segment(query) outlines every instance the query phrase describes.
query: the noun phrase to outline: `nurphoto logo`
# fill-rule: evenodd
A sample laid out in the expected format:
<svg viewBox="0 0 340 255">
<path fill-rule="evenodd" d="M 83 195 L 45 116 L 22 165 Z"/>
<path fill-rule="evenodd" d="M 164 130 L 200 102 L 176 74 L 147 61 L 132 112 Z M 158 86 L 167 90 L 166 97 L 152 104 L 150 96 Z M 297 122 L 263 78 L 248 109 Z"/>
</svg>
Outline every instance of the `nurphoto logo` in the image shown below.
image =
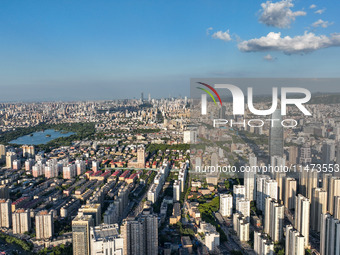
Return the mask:
<svg viewBox="0 0 340 255">
<path fill-rule="evenodd" d="M 214 87 L 205 83 L 199 82 L 197 83 L 204 86 L 208 89 L 198 87 L 197 88 L 205 92 L 201 94 L 201 114 L 206 116 L 207 112 L 207 94 L 211 97 L 215 104 L 217 104 L 215 98 L 212 93 L 208 90 L 209 88 L 217 97 L 222 108 L 222 102 L 221 98 L 216 89 L 226 89 L 230 91 L 232 95 L 233 101 L 233 115 L 244 115 L 245 109 L 245 97 L 241 89 L 235 85 L 229 84 L 215 84 Z M 311 114 L 306 108 L 303 104 L 306 103 L 311 99 L 311 95 L 310 91 L 304 88 L 292 87 L 281 87 L 281 115 L 286 115 L 287 113 L 286 109 L 288 105 L 295 105 L 305 116 L 310 116 Z M 273 113 L 277 109 L 278 101 L 278 88 L 273 86 L 272 91 L 272 104 L 270 108 L 266 110 L 260 110 L 255 108 L 253 102 L 253 88 L 248 86 L 247 91 L 247 104 L 250 111 L 251 112 L 256 115 L 269 115 Z M 304 94 L 304 98 L 289 98 L 286 96 L 290 93 L 291 94 Z"/>
</svg>

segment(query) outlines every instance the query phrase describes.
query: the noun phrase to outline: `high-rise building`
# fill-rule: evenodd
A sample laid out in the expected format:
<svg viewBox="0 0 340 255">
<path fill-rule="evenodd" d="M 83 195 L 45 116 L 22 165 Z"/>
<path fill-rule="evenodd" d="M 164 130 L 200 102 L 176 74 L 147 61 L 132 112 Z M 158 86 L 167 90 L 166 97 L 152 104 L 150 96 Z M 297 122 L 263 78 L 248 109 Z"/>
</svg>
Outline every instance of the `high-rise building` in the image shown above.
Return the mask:
<svg viewBox="0 0 340 255">
<path fill-rule="evenodd" d="M 119 229 L 118 224 L 114 224 L 110 225 L 106 224 L 102 224 L 95 227 L 90 227 L 90 239 L 91 255 L 104 255 L 108 254 L 113 255 L 123 255 L 123 239 L 121 235 L 119 235 Z"/>
<path fill-rule="evenodd" d="M 322 163 L 327 164 L 333 163 L 335 158 L 335 145 L 333 141 L 328 141 L 323 143 L 321 151 L 322 153 Z"/>
<path fill-rule="evenodd" d="M 340 165 L 340 142 L 339 137 L 340 139 L 340 134 L 338 134 L 337 138 L 338 140 L 336 146 L 336 164 Z M 334 176 L 340 177 L 340 171 L 336 172 L 335 171 Z M 338 133 L 340 131 L 340 127 L 338 127 L 337 129 Z"/>
<path fill-rule="evenodd" d="M 0 202 L 0 227 L 10 228 L 12 224 L 12 216 L 11 205 L 11 201 L 10 199 L 4 200 L 6 199 L 1 199 Z"/>
<path fill-rule="evenodd" d="M 313 192 L 318 186 L 318 172 L 316 171 L 309 171 L 307 177 L 307 192 L 306 197 L 310 200 L 311 200 L 313 196 Z"/>
<path fill-rule="evenodd" d="M 233 207 L 236 208 L 237 200 L 240 199 L 245 198 L 245 187 L 242 185 L 234 185 L 233 188 Z"/>
<path fill-rule="evenodd" d="M 321 188 L 315 188 L 314 190 L 314 194 L 312 199 L 311 212 L 311 227 L 314 231 L 318 232 L 320 231 L 321 221 L 321 214 L 326 214 L 327 212 L 327 192 L 325 191 Z"/>
<path fill-rule="evenodd" d="M 270 255 L 274 254 L 274 242 L 268 239 L 266 235 L 256 231 L 254 233 L 254 250 L 256 255 Z"/>
<path fill-rule="evenodd" d="M 21 168 L 21 160 L 16 159 L 12 162 L 12 166 L 13 170 L 20 170 Z"/>
<path fill-rule="evenodd" d="M 219 110 L 219 118 L 222 119 L 226 119 L 226 106 L 222 105 L 220 109 Z"/>
<path fill-rule="evenodd" d="M 266 180 L 270 179 L 271 178 L 267 175 L 257 175 L 256 180 L 256 205 L 257 209 L 263 211 L 264 209 L 265 204 L 264 197 L 264 189 Z"/>
<path fill-rule="evenodd" d="M 37 162 L 32 168 L 32 173 L 33 177 L 38 177 L 44 174 L 43 171 L 44 166 L 43 165 L 41 162 Z"/>
<path fill-rule="evenodd" d="M 204 242 L 204 243 L 208 250 L 210 252 L 214 251 L 220 244 L 220 236 L 219 232 L 217 232 L 215 227 L 212 224 L 201 221 L 200 224 L 200 228 L 197 230 L 199 233 L 203 233 L 205 237 Z"/>
<path fill-rule="evenodd" d="M 53 178 L 57 177 L 59 173 L 58 172 L 58 164 L 56 159 L 51 159 L 47 161 L 45 167 L 44 165 L 44 169 L 45 177 L 48 178 Z"/>
<path fill-rule="evenodd" d="M 193 130 L 187 130 L 183 132 L 183 143 L 192 144 L 196 143 L 197 141 L 197 131 Z"/>
<path fill-rule="evenodd" d="M 0 199 L 8 199 L 9 197 L 9 189 L 7 185 L 3 184 L 4 185 L 0 185 Z"/>
<path fill-rule="evenodd" d="M 294 208 L 295 208 L 295 200 L 297 189 L 297 183 L 296 179 L 289 177 L 288 176 L 285 180 L 285 189 L 284 204 L 286 208 L 290 210 Z"/>
<path fill-rule="evenodd" d="M 250 226 L 249 222 L 242 214 L 236 213 L 234 214 L 233 215 L 233 222 L 234 230 L 237 234 L 238 237 L 241 242 L 249 241 L 249 226 Z"/>
<path fill-rule="evenodd" d="M 242 198 L 243 199 L 238 199 L 236 203 L 236 212 L 240 214 L 249 222 L 250 218 L 250 201 L 246 199 Z"/>
<path fill-rule="evenodd" d="M 83 215 L 88 215 L 92 216 L 93 221 L 95 226 L 99 225 L 101 222 L 101 205 L 99 204 L 85 204 L 87 205 L 82 205 L 80 209 L 79 207 L 79 212 L 82 212 Z"/>
<path fill-rule="evenodd" d="M 284 152 L 284 148 L 283 150 L 284 145 L 283 132 L 283 127 L 281 124 L 282 118 L 280 109 L 276 109 L 272 115 L 272 119 L 273 119 L 277 120 L 273 122 L 270 128 L 269 147 L 269 155 L 270 159 L 273 156 L 278 156 L 282 157 Z"/>
<path fill-rule="evenodd" d="M 145 150 L 144 146 L 139 146 L 137 150 L 137 162 L 138 166 L 136 167 L 141 168 L 145 168 Z"/>
<path fill-rule="evenodd" d="M 336 219 L 340 219 L 340 196 L 336 196 L 334 199 L 334 215 L 333 215 Z"/>
<path fill-rule="evenodd" d="M 217 169 L 219 163 L 219 159 L 218 154 L 214 152 L 214 153 L 211 154 L 211 166 L 210 173 L 209 171 L 206 175 L 206 180 L 208 184 L 217 185 L 219 177 L 219 171 Z"/>
<path fill-rule="evenodd" d="M 310 164 L 312 161 L 311 153 L 311 149 L 310 146 L 306 145 L 304 145 L 304 146 L 300 148 L 299 161 L 300 164 L 304 166 Z"/>
<path fill-rule="evenodd" d="M 286 227 L 285 254 L 288 255 L 303 255 L 305 254 L 304 241 L 304 237 L 300 235 L 301 234 L 290 225 L 287 225 Z"/>
<path fill-rule="evenodd" d="M 68 165 L 63 167 L 63 179 L 71 179 L 75 177 L 76 176 L 76 172 L 75 165 L 73 164 L 68 164 Z"/>
<path fill-rule="evenodd" d="M 289 149 L 289 164 L 292 165 L 296 165 L 298 162 L 298 147 L 296 146 L 290 146 Z"/>
<path fill-rule="evenodd" d="M 10 151 L 6 153 L 6 168 L 12 168 L 13 166 L 13 161 L 17 159 L 17 156 L 15 152 L 11 151 Z"/>
<path fill-rule="evenodd" d="M 221 194 L 220 197 L 220 207 L 219 211 L 221 215 L 225 217 L 229 217 L 232 216 L 233 204 L 233 198 L 231 194 Z"/>
<path fill-rule="evenodd" d="M 250 167 L 249 171 L 245 171 L 244 174 L 244 180 L 245 192 L 246 192 L 245 196 L 248 200 L 252 201 L 256 199 L 254 196 L 255 192 L 254 192 L 256 176 L 257 159 L 255 155 L 253 154 L 252 153 L 249 157 L 249 167 Z"/>
<path fill-rule="evenodd" d="M 36 238 L 39 239 L 47 239 L 51 238 L 54 234 L 54 228 L 53 215 L 52 211 L 49 212 L 46 210 L 42 211 L 41 211 L 35 216 L 36 234 Z"/>
<path fill-rule="evenodd" d="M 173 184 L 173 198 L 175 202 L 180 200 L 181 191 L 180 190 L 180 181 L 176 180 L 175 180 Z"/>
<path fill-rule="evenodd" d="M 4 162 L 5 161 L 6 153 L 6 149 L 4 145 L 0 144 L 0 162 Z"/>
<path fill-rule="evenodd" d="M 79 175 L 83 174 L 86 170 L 86 165 L 84 160 L 77 160 L 75 161 L 76 169 L 76 174 Z"/>
<path fill-rule="evenodd" d="M 29 146 L 30 145 L 23 145 L 22 147 L 23 153 L 23 157 L 28 158 L 34 158 L 35 154 L 35 150 L 33 145 Z"/>
<path fill-rule="evenodd" d="M 296 198 L 295 215 L 295 227 L 298 231 L 304 238 L 305 244 L 305 248 L 309 246 L 309 238 L 310 218 L 310 200 L 299 193 Z"/>
<path fill-rule="evenodd" d="M 12 214 L 13 232 L 13 234 L 24 234 L 25 232 L 29 232 L 31 228 L 31 219 L 29 210 L 19 209 Z"/>
<path fill-rule="evenodd" d="M 30 172 L 31 171 L 34 164 L 34 160 L 32 159 L 27 159 L 25 162 L 25 171 Z"/>
<path fill-rule="evenodd" d="M 340 177 L 331 177 L 330 180 L 329 184 L 328 201 L 328 211 L 333 215 L 334 215 L 335 209 L 334 204 L 334 200 L 336 196 L 340 196 Z"/>
<path fill-rule="evenodd" d="M 262 206 L 264 207 L 260 210 L 262 210 L 262 213 L 265 209 L 265 199 L 268 197 L 272 198 L 276 200 L 278 200 L 278 184 L 276 180 L 270 179 L 268 179 L 264 181 L 264 187 L 262 195 L 263 196 L 262 200 L 263 202 Z"/>
<path fill-rule="evenodd" d="M 265 212 L 265 222 L 264 229 L 265 233 L 269 235 L 274 242 L 282 241 L 283 233 L 284 210 L 284 205 L 279 205 L 279 203 L 275 200 L 273 198 L 267 197 L 265 201 L 266 201 Z"/>
<path fill-rule="evenodd" d="M 323 255 L 329 255 L 340 254 L 340 224 L 339 219 L 337 219 L 332 216 L 328 213 L 326 214 L 322 214 L 321 217 L 320 238 L 320 254 Z"/>
<path fill-rule="evenodd" d="M 92 217 L 91 215 L 85 215 L 80 212 L 73 220 L 72 223 L 72 233 L 73 251 L 73 255 L 89 255 L 91 254 L 90 247 L 90 227 L 93 226 L 93 222 Z"/>
<path fill-rule="evenodd" d="M 96 173 L 96 172 L 100 170 L 100 161 L 94 160 L 92 162 L 92 171 Z"/>
<path fill-rule="evenodd" d="M 121 229 L 121 233 L 123 237 L 124 241 L 124 255 L 145 255 L 143 254 L 158 255 L 158 221 L 156 215 L 141 215 L 136 219 L 128 219 L 124 220 Z"/>
</svg>

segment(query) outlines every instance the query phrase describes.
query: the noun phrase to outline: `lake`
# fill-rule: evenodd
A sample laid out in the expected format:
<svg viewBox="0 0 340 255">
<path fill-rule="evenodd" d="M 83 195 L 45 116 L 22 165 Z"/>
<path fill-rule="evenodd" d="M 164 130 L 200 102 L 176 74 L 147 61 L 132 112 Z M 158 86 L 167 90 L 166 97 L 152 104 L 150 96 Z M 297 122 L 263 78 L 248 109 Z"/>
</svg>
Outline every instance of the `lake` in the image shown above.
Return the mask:
<svg viewBox="0 0 340 255">
<path fill-rule="evenodd" d="M 76 133 L 70 132 L 66 133 L 58 131 L 52 129 L 48 129 L 44 131 L 35 132 L 28 135 L 22 136 L 16 139 L 9 142 L 11 144 L 16 144 L 23 145 L 25 144 L 30 145 L 34 145 L 45 144 L 57 138 L 62 137 L 67 137 L 72 135 Z"/>
</svg>

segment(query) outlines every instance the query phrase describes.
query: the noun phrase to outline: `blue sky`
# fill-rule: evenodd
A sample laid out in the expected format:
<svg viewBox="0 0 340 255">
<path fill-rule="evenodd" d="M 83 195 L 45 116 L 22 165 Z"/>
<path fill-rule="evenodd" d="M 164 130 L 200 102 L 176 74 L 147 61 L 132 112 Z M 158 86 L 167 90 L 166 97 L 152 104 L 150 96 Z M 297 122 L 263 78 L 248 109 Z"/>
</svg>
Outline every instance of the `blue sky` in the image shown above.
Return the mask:
<svg viewBox="0 0 340 255">
<path fill-rule="evenodd" d="M 149 92 L 154 97 L 189 95 L 190 77 L 339 77 L 340 63 L 340 35 L 339 19 L 340 1 L 308 0 L 285 1 L 227 0 L 219 1 L 195 0 L 167 1 L 163 0 L 109 1 L 61 1 L 25 1 L 7 0 L 0 3 L 0 101 L 70 100 L 138 98 L 142 90 L 146 96 Z"/>
</svg>

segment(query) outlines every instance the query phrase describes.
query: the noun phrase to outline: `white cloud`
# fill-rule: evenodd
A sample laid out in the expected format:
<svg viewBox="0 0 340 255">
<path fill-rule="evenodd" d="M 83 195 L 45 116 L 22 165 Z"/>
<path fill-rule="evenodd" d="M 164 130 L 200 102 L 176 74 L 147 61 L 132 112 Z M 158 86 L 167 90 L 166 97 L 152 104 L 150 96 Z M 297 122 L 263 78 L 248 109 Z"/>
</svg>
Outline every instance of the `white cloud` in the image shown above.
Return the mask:
<svg viewBox="0 0 340 255">
<path fill-rule="evenodd" d="M 320 9 L 314 12 L 317 14 L 323 14 L 325 12 L 326 8 L 322 8 L 324 9 Z"/>
<path fill-rule="evenodd" d="M 334 23 L 332 22 L 324 21 L 321 19 L 319 19 L 319 20 L 313 23 L 312 26 L 315 27 L 321 27 L 326 28 Z"/>
<path fill-rule="evenodd" d="M 213 30 L 213 27 L 210 27 L 206 29 L 206 34 L 209 35 L 211 30 Z"/>
<path fill-rule="evenodd" d="M 269 54 L 268 54 L 262 58 L 267 61 L 272 61 L 276 60 L 276 58 Z"/>
<path fill-rule="evenodd" d="M 312 9 L 316 8 L 317 6 L 314 4 L 312 4 L 312 6 L 311 4 L 309 8 Z"/>
<path fill-rule="evenodd" d="M 228 30 L 224 32 L 222 31 L 218 31 L 213 34 L 212 33 L 212 38 L 217 39 L 219 39 L 225 41 L 230 41 L 231 39 L 231 37 L 229 33 L 229 30 Z"/>
<path fill-rule="evenodd" d="M 261 11 L 261 15 L 259 19 L 260 22 L 268 26 L 271 26 L 281 28 L 288 28 L 292 22 L 294 22 L 296 17 L 301 16 L 305 16 L 306 12 L 302 11 L 298 11 L 294 12 L 290 9 L 295 6 L 294 5 L 291 0 L 284 0 L 274 3 L 272 1 L 268 1 L 264 3 L 261 4 L 262 9 Z"/>
<path fill-rule="evenodd" d="M 280 51 L 286 54 L 300 54 L 312 52 L 323 48 L 336 47 L 340 46 L 340 34 L 331 34 L 330 36 L 322 35 L 318 36 L 311 32 L 305 32 L 303 35 L 292 37 L 289 36 L 281 37 L 281 33 L 270 32 L 267 36 L 264 36 L 260 38 L 251 39 L 247 41 L 243 41 L 238 44 L 239 51 L 248 52 L 255 52 L 276 51 Z"/>
</svg>

